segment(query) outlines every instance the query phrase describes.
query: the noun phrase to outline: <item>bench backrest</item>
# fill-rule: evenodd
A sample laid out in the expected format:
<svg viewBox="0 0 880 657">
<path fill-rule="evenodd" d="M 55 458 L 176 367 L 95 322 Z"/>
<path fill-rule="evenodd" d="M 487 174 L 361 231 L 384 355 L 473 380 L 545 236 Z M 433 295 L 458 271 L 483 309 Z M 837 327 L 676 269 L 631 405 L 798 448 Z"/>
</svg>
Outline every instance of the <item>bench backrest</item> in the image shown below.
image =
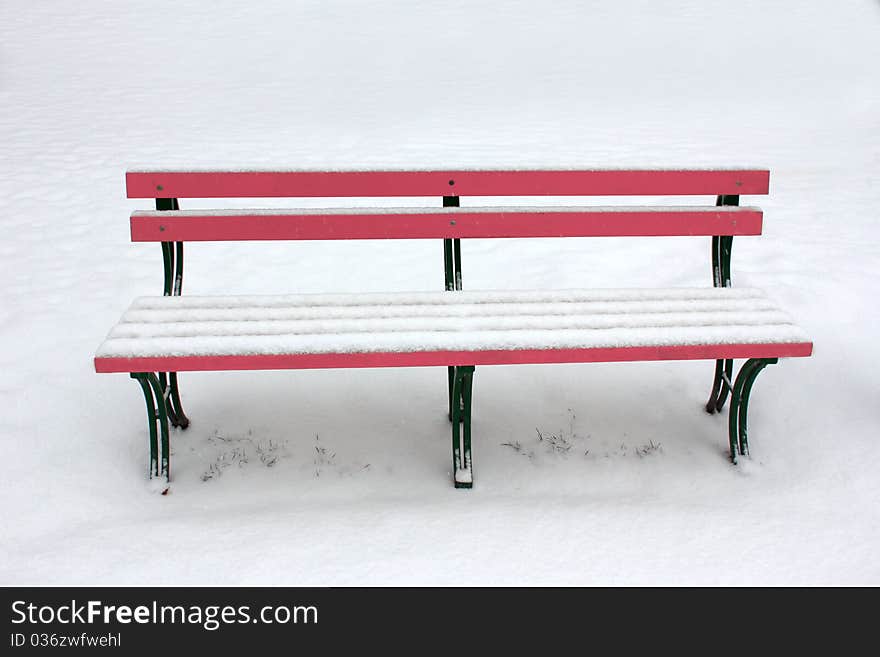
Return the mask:
<svg viewBox="0 0 880 657">
<path fill-rule="evenodd" d="M 699 235 L 708 236 L 757 235 L 762 231 L 762 213 L 758 208 L 738 207 L 740 195 L 768 194 L 770 172 L 763 170 L 439 170 L 417 171 L 129 171 L 126 176 L 128 198 L 157 198 L 157 211 L 134 212 L 130 220 L 133 241 L 171 242 L 176 241 L 466 238 L 519 237 Z M 179 198 L 272 198 L 429 197 L 443 197 L 445 208 L 429 209 L 399 208 L 327 210 L 158 211 L 176 209 Z M 717 196 L 717 206 L 458 208 L 458 199 L 463 196 L 696 196 Z"/>
</svg>

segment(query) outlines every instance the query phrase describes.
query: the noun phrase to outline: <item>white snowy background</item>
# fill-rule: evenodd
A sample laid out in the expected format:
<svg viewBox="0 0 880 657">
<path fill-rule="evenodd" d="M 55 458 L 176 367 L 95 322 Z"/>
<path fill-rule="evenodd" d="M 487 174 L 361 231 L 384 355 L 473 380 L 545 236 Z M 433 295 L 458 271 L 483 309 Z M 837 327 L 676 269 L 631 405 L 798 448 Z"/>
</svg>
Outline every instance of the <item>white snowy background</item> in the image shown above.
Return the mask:
<svg viewBox="0 0 880 657">
<path fill-rule="evenodd" d="M 873 1 L 499 1 L 129 2 L 0 2 L 0 451 L 0 584 L 880 584 L 880 457 L 877 241 L 880 162 L 880 3 Z M 787 360 L 760 375 L 750 411 L 752 457 L 735 468 L 726 461 L 726 417 L 704 413 L 712 362 L 478 368 L 474 383 L 475 489 L 453 490 L 444 369 L 181 374 L 183 403 L 193 425 L 173 435 L 173 489 L 168 496 L 153 495 L 146 480 L 146 422 L 141 391 L 126 375 L 95 375 L 93 352 L 134 296 L 162 293 L 160 247 L 129 242 L 128 214 L 151 203 L 125 199 L 124 171 L 134 167 L 389 167 L 765 166 L 771 170 L 770 197 L 743 198 L 765 209 L 765 235 L 734 240 L 733 285 L 763 288 L 796 318 L 816 343 L 813 358 Z M 184 294 L 439 290 L 443 274 L 440 242 L 196 244 L 187 249 Z M 470 289 L 710 285 L 709 238 L 469 241 L 464 244 L 464 285 Z M 523 202 L 515 199 L 464 199 L 462 204 Z"/>
</svg>

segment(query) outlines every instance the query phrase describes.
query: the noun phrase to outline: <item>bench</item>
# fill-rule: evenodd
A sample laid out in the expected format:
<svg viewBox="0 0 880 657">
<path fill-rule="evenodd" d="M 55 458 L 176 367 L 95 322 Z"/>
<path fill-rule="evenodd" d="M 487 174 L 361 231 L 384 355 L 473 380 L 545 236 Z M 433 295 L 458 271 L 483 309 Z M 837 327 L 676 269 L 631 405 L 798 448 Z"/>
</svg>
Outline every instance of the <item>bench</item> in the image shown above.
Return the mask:
<svg viewBox="0 0 880 657">
<path fill-rule="evenodd" d="M 466 170 L 456 171 L 130 171 L 126 177 L 128 198 L 155 199 L 156 211 L 135 211 L 131 216 L 131 241 L 161 243 L 164 269 L 164 296 L 137 298 L 97 350 L 94 362 L 99 373 L 129 373 L 140 385 L 146 401 L 150 439 L 150 477 L 170 482 L 170 425 L 184 429 L 190 424 L 180 401 L 178 372 L 196 371 L 447 366 L 448 410 L 453 436 L 453 480 L 456 487 L 470 488 L 474 480 L 471 441 L 472 390 L 475 367 L 504 364 L 572 363 L 706 359 L 716 361 L 707 413 L 721 412 L 729 395 L 728 445 L 731 462 L 748 453 L 747 411 L 752 387 L 759 372 L 780 358 L 810 356 L 813 346 L 800 328 L 760 290 L 731 288 L 732 237 L 761 235 L 763 216 L 759 209 L 739 206 L 740 195 L 768 194 L 768 170 Z M 400 293 L 182 296 L 184 243 L 196 241 L 264 240 L 350 240 L 355 239 L 430 239 L 443 240 L 444 284 L 434 291 Z M 711 239 L 712 287 L 663 289 L 487 291 L 463 291 L 461 239 L 474 238 L 593 237 L 597 236 L 704 236 Z M 442 207 L 267 210 L 179 210 L 179 198 L 432 197 L 442 198 Z M 462 196 L 700 196 L 715 196 L 714 206 L 590 207 L 459 207 Z M 745 360 L 734 380 L 733 359 Z"/>
</svg>

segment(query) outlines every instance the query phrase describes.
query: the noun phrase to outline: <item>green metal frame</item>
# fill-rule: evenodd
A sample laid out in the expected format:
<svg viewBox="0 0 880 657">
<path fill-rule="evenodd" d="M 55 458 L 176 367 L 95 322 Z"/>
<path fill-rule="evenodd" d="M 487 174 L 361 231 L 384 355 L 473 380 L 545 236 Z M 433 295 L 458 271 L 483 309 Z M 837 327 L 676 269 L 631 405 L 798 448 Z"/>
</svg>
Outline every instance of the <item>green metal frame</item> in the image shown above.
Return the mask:
<svg viewBox="0 0 880 657">
<path fill-rule="evenodd" d="M 448 417 L 452 425 L 453 449 L 453 480 L 456 488 L 471 488 L 473 484 L 471 443 L 471 416 L 473 375 L 475 370 L 474 366 L 449 366 L 448 371 Z M 444 239 L 444 282 L 446 291 L 462 291 L 462 277 L 461 268 L 462 260 L 460 239 Z M 443 207 L 460 207 L 460 199 L 456 196 L 443 196 Z"/>
<path fill-rule="evenodd" d="M 462 290 L 461 259 L 461 250 L 460 239 L 444 239 L 444 282 L 446 291 Z M 453 421 L 453 391 L 455 376 L 455 368 L 450 366 L 447 373 L 448 391 L 448 420 Z M 459 196 L 444 196 L 443 201 L 443 207 L 460 207 Z"/>
<path fill-rule="evenodd" d="M 150 461 L 149 474 L 150 478 L 163 477 L 166 482 L 170 482 L 170 444 L 168 423 L 169 419 L 166 409 L 166 404 L 163 399 L 163 389 L 156 374 L 150 371 L 149 373 L 130 373 L 131 377 L 139 382 L 145 398 L 147 410 L 150 440 Z"/>
<path fill-rule="evenodd" d="M 452 409 L 452 443 L 453 465 L 453 480 L 456 488 L 472 488 L 473 482 L 473 467 L 471 443 L 471 421 L 472 397 L 474 366 L 459 366 L 454 368 L 453 400 Z"/>
<path fill-rule="evenodd" d="M 164 271 L 164 296 L 180 296 L 182 292 L 183 276 L 183 242 L 162 242 L 163 263 Z M 178 376 L 176 372 L 159 372 L 158 379 L 163 393 L 160 397 L 164 400 L 167 414 L 172 426 L 185 429 L 189 426 L 190 422 L 183 409 L 179 391 Z M 167 199 L 156 198 L 156 210 L 161 211 L 179 210 L 178 199 L 174 198 Z"/>
<path fill-rule="evenodd" d="M 748 441 L 748 406 L 753 385 L 759 373 L 767 366 L 778 362 L 777 357 L 767 359 L 749 359 L 742 366 L 733 387 L 731 405 L 729 412 L 729 445 L 731 462 L 735 464 L 737 460 L 737 453 L 747 456 L 749 452 Z M 729 379 L 725 382 L 725 386 L 729 386 Z"/>
<path fill-rule="evenodd" d="M 713 281 L 714 287 L 731 287 L 731 257 L 733 236 L 713 236 L 711 248 Z M 704 410 L 712 414 L 722 411 L 728 396 L 729 386 L 724 385 L 724 379 L 730 380 L 733 375 L 733 359 L 718 359 L 716 363 L 712 389 Z M 717 197 L 716 206 L 739 206 L 739 195 L 722 195 Z"/>
</svg>

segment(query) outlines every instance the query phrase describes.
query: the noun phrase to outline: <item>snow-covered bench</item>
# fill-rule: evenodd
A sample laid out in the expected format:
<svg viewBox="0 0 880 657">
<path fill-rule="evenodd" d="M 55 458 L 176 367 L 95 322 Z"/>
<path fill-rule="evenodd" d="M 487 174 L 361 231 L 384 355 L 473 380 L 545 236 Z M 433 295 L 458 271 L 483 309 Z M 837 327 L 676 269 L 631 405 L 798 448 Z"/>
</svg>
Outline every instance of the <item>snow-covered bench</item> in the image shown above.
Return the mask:
<svg viewBox="0 0 880 657">
<path fill-rule="evenodd" d="M 709 359 L 717 361 L 707 412 L 721 411 L 730 392 L 729 443 L 731 460 L 749 451 L 746 425 L 749 396 L 757 373 L 781 357 L 810 356 L 813 345 L 793 321 L 759 290 L 730 288 L 730 252 L 733 235 L 760 235 L 763 215 L 759 209 L 738 207 L 739 194 L 766 194 L 769 175 L 767 171 L 615 171 L 128 172 L 128 196 L 156 198 L 157 211 L 135 212 L 131 218 L 132 240 L 162 242 L 165 271 L 165 296 L 136 299 L 98 349 L 94 362 L 97 372 L 127 372 L 140 383 L 146 399 L 150 430 L 151 476 L 169 478 L 169 423 L 184 428 L 190 423 L 181 406 L 176 373 L 181 371 L 448 366 L 449 415 L 453 425 L 453 477 L 456 487 L 472 486 L 471 427 L 472 384 L 475 365 Z M 183 241 L 228 240 L 367 239 L 444 239 L 445 291 L 416 293 L 182 297 Z M 599 289 L 528 291 L 462 291 L 460 238 L 593 236 L 711 235 L 714 287 L 690 289 Z M 177 198 L 433 196 L 443 196 L 443 209 L 394 209 L 179 211 Z M 576 195 L 693 195 L 716 194 L 716 206 L 459 208 L 459 196 Z M 733 381 L 734 358 L 748 359 Z"/>
</svg>

